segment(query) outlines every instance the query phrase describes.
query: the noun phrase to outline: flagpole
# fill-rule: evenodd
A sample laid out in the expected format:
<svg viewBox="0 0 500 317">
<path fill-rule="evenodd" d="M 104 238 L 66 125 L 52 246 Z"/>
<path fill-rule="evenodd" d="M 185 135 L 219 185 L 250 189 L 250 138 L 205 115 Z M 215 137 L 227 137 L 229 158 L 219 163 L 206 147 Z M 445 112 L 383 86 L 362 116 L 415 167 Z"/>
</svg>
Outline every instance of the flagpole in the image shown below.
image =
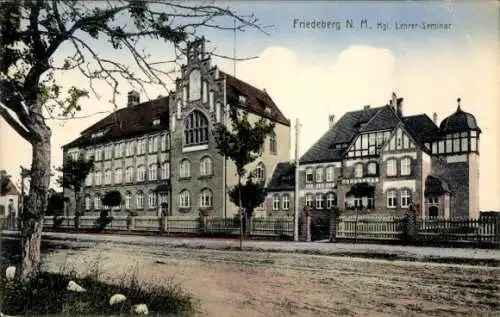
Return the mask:
<svg viewBox="0 0 500 317">
<path fill-rule="evenodd" d="M 299 177 L 300 173 L 299 172 L 299 148 L 300 126 L 300 122 L 297 117 L 295 128 L 295 177 L 294 208 L 295 212 L 294 217 L 294 241 L 299 241 L 299 183 L 300 185 Z"/>
</svg>

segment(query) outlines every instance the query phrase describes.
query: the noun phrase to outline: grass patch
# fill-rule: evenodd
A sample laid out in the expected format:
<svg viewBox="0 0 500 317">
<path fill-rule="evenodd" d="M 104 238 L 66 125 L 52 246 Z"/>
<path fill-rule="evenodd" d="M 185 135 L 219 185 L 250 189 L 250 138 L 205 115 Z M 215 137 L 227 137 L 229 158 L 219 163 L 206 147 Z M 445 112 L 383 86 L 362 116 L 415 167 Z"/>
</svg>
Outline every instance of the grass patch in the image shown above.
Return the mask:
<svg viewBox="0 0 500 317">
<path fill-rule="evenodd" d="M 0 288 L 0 300 L 2 313 L 9 315 L 26 316 L 128 316 L 138 315 L 134 311 L 135 305 L 146 304 L 150 316 L 167 316 L 186 317 L 195 315 L 195 310 L 193 298 L 176 285 L 170 282 L 163 284 L 144 283 L 139 281 L 137 275 L 129 273 L 121 276 L 116 284 L 100 281 L 98 270 L 92 269 L 84 276 L 78 274 L 73 270 L 65 273 L 66 268 L 62 268 L 62 272 L 54 273 L 41 270 L 28 281 L 24 282 L 17 278 L 8 280 L 5 275 L 5 267 L 1 267 Z M 85 292 L 76 292 L 67 290 L 69 281 L 74 281 L 86 290 Z M 110 297 L 115 294 L 122 294 L 126 297 L 125 301 L 110 306 Z"/>
</svg>

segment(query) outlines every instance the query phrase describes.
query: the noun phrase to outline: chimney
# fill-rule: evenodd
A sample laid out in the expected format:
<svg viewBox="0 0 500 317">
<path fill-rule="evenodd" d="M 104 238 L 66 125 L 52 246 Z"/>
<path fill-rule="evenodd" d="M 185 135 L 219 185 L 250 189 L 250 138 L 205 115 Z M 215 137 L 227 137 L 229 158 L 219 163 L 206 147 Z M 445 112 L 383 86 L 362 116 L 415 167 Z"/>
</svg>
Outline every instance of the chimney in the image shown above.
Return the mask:
<svg viewBox="0 0 500 317">
<path fill-rule="evenodd" d="M 397 110 L 397 97 L 394 91 L 392 94 L 391 104 L 390 105 L 394 108 L 392 109 Z"/>
<path fill-rule="evenodd" d="M 128 98 L 127 107 L 135 106 L 136 105 L 140 103 L 140 96 L 139 92 L 133 90 L 128 93 Z"/>
<path fill-rule="evenodd" d="M 397 112 L 400 117 L 403 117 L 403 98 L 397 98 L 396 105 L 397 108 L 396 109 Z"/>
<path fill-rule="evenodd" d="M 365 110 L 366 110 L 370 109 L 370 105 L 366 105 L 362 108 Z"/>
<path fill-rule="evenodd" d="M 437 126 L 438 124 L 438 116 L 436 112 L 434 112 L 433 115 L 433 119 L 432 119 L 435 125 Z"/>
<path fill-rule="evenodd" d="M 335 115 L 331 114 L 333 115 L 329 115 L 329 128 L 331 129 L 335 124 Z"/>
</svg>

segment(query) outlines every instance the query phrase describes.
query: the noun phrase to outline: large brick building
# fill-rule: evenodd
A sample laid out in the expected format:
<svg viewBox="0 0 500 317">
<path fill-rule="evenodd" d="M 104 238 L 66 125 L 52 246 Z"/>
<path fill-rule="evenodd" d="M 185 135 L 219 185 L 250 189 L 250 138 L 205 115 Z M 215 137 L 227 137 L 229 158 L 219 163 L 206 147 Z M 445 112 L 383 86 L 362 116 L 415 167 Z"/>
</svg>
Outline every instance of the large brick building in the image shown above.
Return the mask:
<svg viewBox="0 0 500 317">
<path fill-rule="evenodd" d="M 84 190 L 83 209 L 89 211 L 98 211 L 108 206 L 102 206 L 101 199 L 108 190 L 119 190 L 124 198 L 121 210 L 135 211 L 140 215 L 156 215 L 160 213 L 160 206 L 166 207 L 170 215 L 198 215 L 199 208 L 211 208 L 214 215 L 229 217 L 236 213 L 236 206 L 229 201 L 225 191 L 237 182 L 235 165 L 218 153 L 212 131 L 215 122 L 228 124 L 227 107 L 242 107 L 249 111 L 249 120 L 254 122 L 263 117 L 276 124 L 274 132 L 266 141 L 261 156 L 249 169 L 255 172 L 257 178 L 268 182 L 277 162 L 289 160 L 290 144 L 290 123 L 267 93 L 219 70 L 216 66 L 212 66 L 210 57 L 205 51 L 205 43 L 203 39 L 189 43 L 187 50 L 187 64 L 182 66 L 180 78 L 176 80 L 175 90 L 167 96 L 140 104 L 139 93 L 129 92 L 127 107 L 118 110 L 83 131 L 80 137 L 63 147 L 64 157 L 84 155 L 95 158 L 94 169 L 87 179 Z M 264 213 L 262 208 L 257 214 Z"/>
<path fill-rule="evenodd" d="M 422 206 L 422 217 L 436 216 L 445 217 L 467 217 L 474 218 L 479 216 L 479 136 L 481 132 L 473 115 L 463 111 L 458 100 L 457 110 L 438 125 L 436 113 L 432 121 L 426 114 L 406 116 L 403 110 L 403 99 L 393 95 L 389 103 L 381 107 L 373 108 L 366 106 L 359 110 L 346 113 L 336 123 L 334 115 L 329 117 L 329 130 L 300 158 L 299 208 L 309 205 L 316 210 L 326 210 L 334 206 L 350 211 L 363 206 L 368 213 L 380 215 L 402 215 L 412 201 Z M 277 165 L 269 185 L 266 206 L 270 215 L 293 214 L 295 175 L 295 164 L 283 162 Z"/>
</svg>

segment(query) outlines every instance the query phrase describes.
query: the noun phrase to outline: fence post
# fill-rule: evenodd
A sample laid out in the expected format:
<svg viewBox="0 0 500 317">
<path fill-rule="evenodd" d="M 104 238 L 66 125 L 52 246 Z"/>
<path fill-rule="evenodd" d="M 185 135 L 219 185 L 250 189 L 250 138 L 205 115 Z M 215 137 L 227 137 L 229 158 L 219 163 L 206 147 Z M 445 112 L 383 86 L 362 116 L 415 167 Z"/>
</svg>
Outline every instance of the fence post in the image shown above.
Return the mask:
<svg viewBox="0 0 500 317">
<path fill-rule="evenodd" d="M 200 230 L 201 235 L 202 234 L 204 234 L 208 233 L 208 229 L 207 224 L 208 216 L 210 212 L 210 210 L 206 208 L 200 208 L 199 211 Z"/>
<path fill-rule="evenodd" d="M 312 208 L 308 206 L 305 206 L 303 210 L 302 217 L 303 218 L 301 231 L 302 235 L 301 240 L 304 241 L 310 242 L 311 240 L 311 222 Z"/>
<path fill-rule="evenodd" d="M 161 233 L 166 233 L 168 230 L 168 217 L 166 215 L 162 215 L 161 218 L 161 225 L 160 229 Z"/>
<path fill-rule="evenodd" d="M 420 213 L 420 207 L 418 203 L 411 203 L 406 213 L 404 220 L 404 231 L 403 238 L 404 242 L 411 243 L 415 242 L 417 240 L 418 236 L 417 221 L 417 217 Z"/>
<path fill-rule="evenodd" d="M 338 207 L 334 207 L 331 209 L 330 218 L 330 242 L 336 242 L 337 226 L 338 223 L 340 218 L 340 210 Z"/>
<path fill-rule="evenodd" d="M 135 217 L 129 213 L 128 217 L 127 218 L 127 230 L 130 232 L 134 230 L 135 226 Z"/>
</svg>

